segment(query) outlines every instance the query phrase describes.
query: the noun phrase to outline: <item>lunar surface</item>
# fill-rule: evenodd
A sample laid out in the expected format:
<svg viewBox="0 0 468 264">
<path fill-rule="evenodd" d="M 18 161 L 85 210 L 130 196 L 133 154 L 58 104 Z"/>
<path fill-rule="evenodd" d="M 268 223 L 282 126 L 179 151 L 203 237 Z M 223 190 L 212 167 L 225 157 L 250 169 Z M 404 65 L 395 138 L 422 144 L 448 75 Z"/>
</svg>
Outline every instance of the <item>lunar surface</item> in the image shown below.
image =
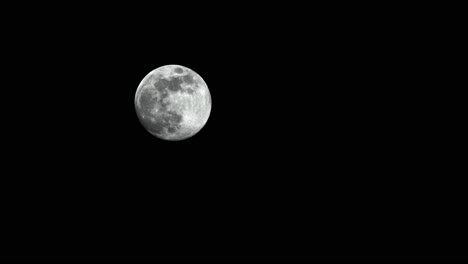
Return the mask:
<svg viewBox="0 0 468 264">
<path fill-rule="evenodd" d="M 159 138 L 167 140 L 180 140 L 188 138 L 194 135 L 202 129 L 208 120 L 211 110 L 211 97 L 207 86 L 203 79 L 196 73 L 190 69 L 177 65 L 167 65 L 158 68 L 147 74 L 143 79 L 139 85 L 135 97 L 135 106 L 139 119 L 148 132 Z"/>
</svg>

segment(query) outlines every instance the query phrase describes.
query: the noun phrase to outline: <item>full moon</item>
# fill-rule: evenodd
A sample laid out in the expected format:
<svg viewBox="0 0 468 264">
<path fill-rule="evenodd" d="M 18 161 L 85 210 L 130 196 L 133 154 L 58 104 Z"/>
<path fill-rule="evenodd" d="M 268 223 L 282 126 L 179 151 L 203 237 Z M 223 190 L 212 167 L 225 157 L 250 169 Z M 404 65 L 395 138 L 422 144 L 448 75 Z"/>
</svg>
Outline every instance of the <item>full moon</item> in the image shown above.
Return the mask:
<svg viewBox="0 0 468 264">
<path fill-rule="evenodd" d="M 153 135 L 159 138 L 167 140 L 180 140 L 188 138 L 199 132 L 205 125 L 209 117 L 211 110 L 211 97 L 207 86 L 203 79 L 196 73 L 192 70 L 186 67 L 178 65 L 167 65 L 158 68 L 147 74 L 140 83 L 137 89 L 135 97 L 135 106 L 137 115 L 141 123 L 146 130 Z"/>
</svg>

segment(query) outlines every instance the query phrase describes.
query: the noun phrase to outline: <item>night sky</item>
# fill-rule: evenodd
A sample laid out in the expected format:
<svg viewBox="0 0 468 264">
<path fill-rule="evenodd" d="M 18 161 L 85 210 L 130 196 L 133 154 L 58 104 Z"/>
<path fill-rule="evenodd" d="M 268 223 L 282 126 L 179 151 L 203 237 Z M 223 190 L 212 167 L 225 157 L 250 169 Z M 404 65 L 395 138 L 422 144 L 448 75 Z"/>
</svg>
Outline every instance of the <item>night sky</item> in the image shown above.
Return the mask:
<svg viewBox="0 0 468 264">
<path fill-rule="evenodd" d="M 199 258 L 278 258 L 291 259 L 441 256 L 460 256 L 459 244 L 450 241 L 462 218 L 454 201 L 462 200 L 459 181 L 446 163 L 457 161 L 442 154 L 451 137 L 444 137 L 447 128 L 454 124 L 443 111 L 457 111 L 458 103 L 445 104 L 452 99 L 439 93 L 439 78 L 428 71 L 430 61 L 425 55 L 432 49 L 424 44 L 429 36 L 411 11 L 400 12 L 396 23 L 393 12 L 366 12 L 368 7 L 332 7 L 236 6 L 217 4 L 209 8 L 183 6 L 167 9 L 140 6 L 133 9 L 116 5 L 111 8 L 54 6 L 62 11 L 40 16 L 35 12 L 22 22 L 15 22 L 6 41 L 9 71 L 4 78 L 12 78 L 11 87 L 4 89 L 4 148 L 2 196 L 6 234 L 0 235 L 5 245 L 0 250 L 5 258 L 126 258 L 130 259 Z M 211 114 L 204 128 L 190 139 L 176 142 L 164 141 L 149 134 L 139 121 L 134 106 L 135 93 L 141 80 L 152 70 L 167 64 L 183 65 L 197 72 L 209 86 L 212 102 Z M 444 214 L 447 220 L 437 220 Z"/>
</svg>

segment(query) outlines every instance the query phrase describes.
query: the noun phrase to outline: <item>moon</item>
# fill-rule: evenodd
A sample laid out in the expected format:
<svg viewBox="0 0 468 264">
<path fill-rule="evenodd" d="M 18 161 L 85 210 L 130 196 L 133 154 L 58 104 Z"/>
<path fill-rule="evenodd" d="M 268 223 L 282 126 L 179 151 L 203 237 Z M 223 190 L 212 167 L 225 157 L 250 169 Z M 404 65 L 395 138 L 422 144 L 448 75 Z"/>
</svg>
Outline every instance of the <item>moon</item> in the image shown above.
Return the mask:
<svg viewBox="0 0 468 264">
<path fill-rule="evenodd" d="M 155 69 L 147 74 L 142 80 L 138 86 L 135 96 L 135 107 L 137 115 L 142 125 L 148 132 L 157 137 L 166 140 L 180 140 L 189 138 L 198 133 L 205 125 L 211 113 L 211 97 L 208 87 L 202 77 L 192 70 L 186 67 L 179 65 L 166 65 Z"/>
</svg>

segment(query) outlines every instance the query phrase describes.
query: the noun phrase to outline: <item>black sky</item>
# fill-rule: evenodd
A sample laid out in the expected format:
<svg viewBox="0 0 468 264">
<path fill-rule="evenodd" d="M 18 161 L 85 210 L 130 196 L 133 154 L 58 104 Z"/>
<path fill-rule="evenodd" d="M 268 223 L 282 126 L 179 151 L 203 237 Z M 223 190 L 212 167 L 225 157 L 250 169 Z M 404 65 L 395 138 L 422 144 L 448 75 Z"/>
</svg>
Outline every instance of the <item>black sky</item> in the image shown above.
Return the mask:
<svg viewBox="0 0 468 264">
<path fill-rule="evenodd" d="M 459 254 L 455 245 L 446 250 L 441 244 L 452 230 L 434 229 L 436 212 L 456 218 L 456 212 L 440 198 L 452 185 L 437 181 L 437 175 L 450 175 L 443 160 L 433 157 L 442 144 L 432 139 L 441 122 L 449 123 L 440 113 L 436 98 L 437 77 L 424 75 L 426 34 L 411 11 L 399 13 L 398 19 L 376 6 L 373 12 L 364 12 L 362 7 L 332 7 L 232 6 L 225 4 L 207 9 L 181 6 L 169 11 L 153 7 L 135 9 L 61 6 L 59 11 L 17 22 L 9 42 L 15 88 L 4 97 L 6 128 L 5 144 L 8 154 L 4 197 L 10 233 L 3 256 L 32 257 L 128 257 L 152 258 L 177 257 L 275 257 L 316 258 L 325 257 L 446 256 Z M 143 77 L 155 68 L 168 64 L 181 64 L 200 74 L 209 87 L 212 98 L 211 115 L 205 127 L 194 137 L 181 142 L 166 142 L 151 136 L 139 123 L 134 108 L 134 94 Z M 458 192 L 454 190 L 446 200 L 457 200 Z M 419 79 L 424 77 L 429 85 L 420 85 Z"/>
</svg>

